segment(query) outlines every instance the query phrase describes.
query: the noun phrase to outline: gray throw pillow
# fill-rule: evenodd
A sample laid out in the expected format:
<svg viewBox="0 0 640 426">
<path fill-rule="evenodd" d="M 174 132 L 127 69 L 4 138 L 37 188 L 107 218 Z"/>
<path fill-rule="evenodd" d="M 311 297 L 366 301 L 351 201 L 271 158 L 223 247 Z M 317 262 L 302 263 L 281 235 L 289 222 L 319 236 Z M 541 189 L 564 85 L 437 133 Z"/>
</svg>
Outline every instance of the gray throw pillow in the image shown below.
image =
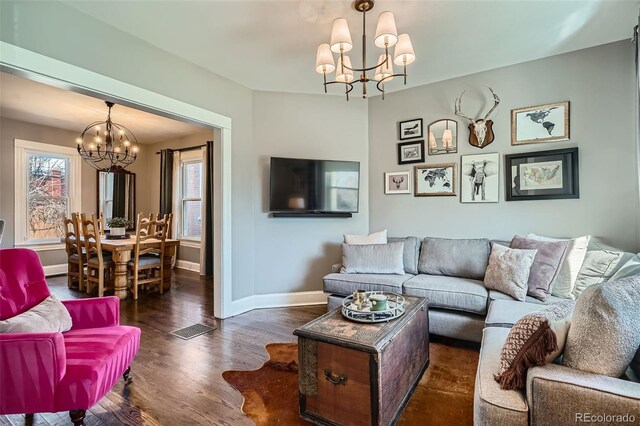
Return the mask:
<svg viewBox="0 0 640 426">
<path fill-rule="evenodd" d="M 53 296 L 49 296 L 37 305 L 23 313 L 7 319 L 0 321 L 0 333 L 33 333 L 64 332 L 70 330 L 72 326 L 72 320 L 69 313 L 63 304 Z"/>
<path fill-rule="evenodd" d="M 537 299 L 544 301 L 549 297 L 551 284 L 558 272 L 565 251 L 568 243 L 567 241 L 547 242 L 539 241 L 518 236 L 514 236 L 511 243 L 511 248 L 524 249 L 533 249 L 538 250 L 531 269 L 528 281 L 528 294 Z"/>
<path fill-rule="evenodd" d="M 357 245 L 343 244 L 343 265 L 341 273 L 352 273 L 393 274 L 404 275 L 403 255 L 404 243 L 389 243 L 387 244 Z"/>
<path fill-rule="evenodd" d="M 593 251 L 587 251 L 585 258 L 577 278 L 573 293 L 574 298 L 578 298 L 587 287 L 609 280 L 612 276 L 618 264 L 621 260 L 623 253 L 606 250 L 595 250 Z"/>
<path fill-rule="evenodd" d="M 575 369 L 618 378 L 623 375 L 630 364 L 640 345 L 640 275 L 588 287 L 577 300 L 572 324 L 568 336 L 563 361 L 564 365 Z"/>
<path fill-rule="evenodd" d="M 411 236 L 402 238 L 396 237 L 388 237 L 388 243 L 400 242 L 404 243 L 404 250 L 403 257 L 404 269 L 406 273 L 416 275 L 418 274 L 418 262 L 420 243 L 419 239 L 416 237 Z"/>
<path fill-rule="evenodd" d="M 490 252 L 490 243 L 488 239 L 452 239 L 430 238 L 428 237 L 423 240 L 418 265 L 418 271 L 423 274 L 449 276 L 479 280 L 483 280 L 488 263 Z"/>
<path fill-rule="evenodd" d="M 519 301 L 525 301 L 528 288 L 528 280 L 531 267 L 538 250 L 511 249 L 498 244 L 494 244 L 492 250 L 484 279 L 485 288 L 496 290 L 508 295 Z"/>
</svg>

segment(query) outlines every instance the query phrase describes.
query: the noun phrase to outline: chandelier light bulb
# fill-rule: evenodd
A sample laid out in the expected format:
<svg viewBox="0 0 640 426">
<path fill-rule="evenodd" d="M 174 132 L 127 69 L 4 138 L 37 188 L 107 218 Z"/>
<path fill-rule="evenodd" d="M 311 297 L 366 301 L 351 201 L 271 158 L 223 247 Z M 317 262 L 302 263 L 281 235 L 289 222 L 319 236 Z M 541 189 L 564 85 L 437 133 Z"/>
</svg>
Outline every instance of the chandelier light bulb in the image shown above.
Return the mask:
<svg viewBox="0 0 640 426">
<path fill-rule="evenodd" d="M 114 147 L 114 152 L 119 153 L 121 152 L 121 148 L 118 146 L 119 147 Z"/>
<path fill-rule="evenodd" d="M 138 152 L 138 147 L 136 146 L 135 145 L 132 149 L 133 152 L 136 153 Z"/>
<path fill-rule="evenodd" d="M 79 145 L 81 145 L 83 142 L 82 138 L 78 137 L 75 140 L 75 142 Z"/>
<path fill-rule="evenodd" d="M 125 139 L 123 143 L 125 147 L 129 147 L 130 145 L 130 141 Z"/>
</svg>

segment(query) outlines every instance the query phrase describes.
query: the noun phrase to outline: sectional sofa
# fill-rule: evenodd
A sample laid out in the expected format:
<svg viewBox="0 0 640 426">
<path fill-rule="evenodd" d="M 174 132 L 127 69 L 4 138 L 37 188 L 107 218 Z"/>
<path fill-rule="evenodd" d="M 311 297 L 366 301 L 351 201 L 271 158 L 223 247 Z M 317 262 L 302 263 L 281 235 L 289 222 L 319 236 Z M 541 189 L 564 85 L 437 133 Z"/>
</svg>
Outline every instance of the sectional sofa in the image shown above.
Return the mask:
<svg viewBox="0 0 640 426">
<path fill-rule="evenodd" d="M 627 380 L 602 376 L 575 370 L 556 364 L 530 369 L 527 376 L 527 388 L 523 391 L 502 390 L 492 376 L 499 370 L 500 352 L 512 325 L 524 315 L 543 308 L 542 304 L 554 303 L 563 300 L 551 295 L 543 302 L 528 296 L 525 302 L 516 300 L 505 294 L 485 288 L 483 280 L 493 243 L 509 246 L 509 242 L 484 239 L 450 240 L 429 238 L 406 237 L 402 238 L 389 238 L 388 242 L 404 242 L 404 275 L 366 274 L 340 274 L 340 265 L 334 265 L 332 273 L 324 277 L 324 291 L 328 294 L 328 309 L 339 307 L 343 298 L 358 289 L 386 291 L 429 298 L 429 333 L 481 343 L 480 357 L 476 380 L 474 408 L 474 423 L 478 425 L 508 424 L 523 425 L 576 424 L 575 413 L 634 413 L 640 422 L 640 384 L 635 373 L 629 369 Z M 610 277 L 635 254 L 622 253 L 603 279 Z M 612 250 L 597 243 L 591 243 L 588 250 Z M 421 257 L 421 249 L 429 254 Z M 640 347 L 636 359 L 640 362 Z"/>
</svg>

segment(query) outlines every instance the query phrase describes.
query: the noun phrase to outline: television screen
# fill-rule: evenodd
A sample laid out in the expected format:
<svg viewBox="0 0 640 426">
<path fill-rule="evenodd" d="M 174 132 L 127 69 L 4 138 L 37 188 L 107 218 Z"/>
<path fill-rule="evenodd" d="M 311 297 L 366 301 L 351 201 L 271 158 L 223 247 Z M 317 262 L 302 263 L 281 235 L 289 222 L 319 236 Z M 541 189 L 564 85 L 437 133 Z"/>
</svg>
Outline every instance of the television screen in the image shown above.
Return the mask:
<svg viewBox="0 0 640 426">
<path fill-rule="evenodd" d="M 270 210 L 274 212 L 296 211 L 301 212 L 342 212 L 357 213 L 359 206 L 359 162 L 298 159 L 272 157 L 270 171 Z"/>
</svg>

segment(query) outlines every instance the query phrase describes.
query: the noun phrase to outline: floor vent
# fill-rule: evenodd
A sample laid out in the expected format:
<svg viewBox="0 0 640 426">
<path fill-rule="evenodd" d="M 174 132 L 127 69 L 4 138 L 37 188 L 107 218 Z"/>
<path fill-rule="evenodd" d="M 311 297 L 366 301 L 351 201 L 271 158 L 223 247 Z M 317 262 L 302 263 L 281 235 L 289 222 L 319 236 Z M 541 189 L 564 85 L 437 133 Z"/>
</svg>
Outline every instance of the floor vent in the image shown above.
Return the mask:
<svg viewBox="0 0 640 426">
<path fill-rule="evenodd" d="M 170 334 L 174 335 L 182 339 L 187 340 L 191 339 L 198 336 L 208 333 L 216 329 L 215 328 L 204 324 L 199 323 L 194 325 L 190 326 L 171 332 Z"/>
</svg>

